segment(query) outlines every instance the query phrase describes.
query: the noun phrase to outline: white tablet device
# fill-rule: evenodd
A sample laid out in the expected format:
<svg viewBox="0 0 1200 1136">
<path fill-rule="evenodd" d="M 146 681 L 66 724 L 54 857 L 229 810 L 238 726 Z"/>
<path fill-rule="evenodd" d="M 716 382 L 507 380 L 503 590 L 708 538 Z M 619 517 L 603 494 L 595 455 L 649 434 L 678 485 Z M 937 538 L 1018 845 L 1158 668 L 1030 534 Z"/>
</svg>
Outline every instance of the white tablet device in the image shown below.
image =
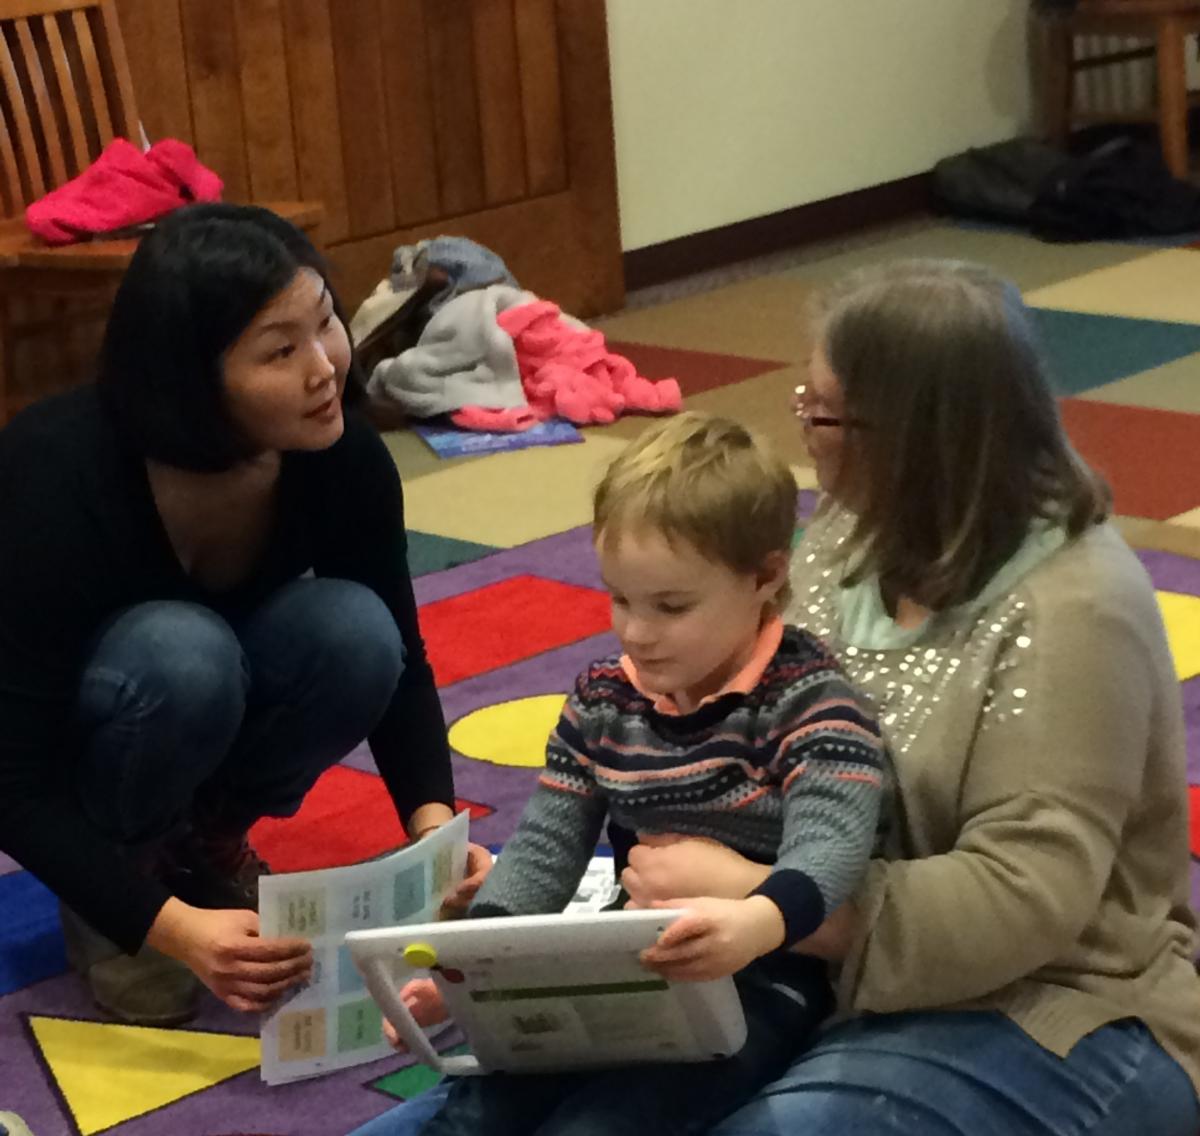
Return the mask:
<svg viewBox="0 0 1200 1136">
<path fill-rule="evenodd" d="M 681 912 L 654 910 L 474 919 L 351 932 L 345 939 L 374 999 L 417 1059 L 446 1073 L 542 1072 L 654 1062 L 695 1062 L 729 1057 L 744 1044 L 747 1027 L 733 980 L 669 983 L 641 965 L 638 957 Z M 468 1038 L 471 1055 L 446 1057 L 438 1055 L 397 994 L 404 981 L 432 974 L 450 1014 Z"/>
</svg>

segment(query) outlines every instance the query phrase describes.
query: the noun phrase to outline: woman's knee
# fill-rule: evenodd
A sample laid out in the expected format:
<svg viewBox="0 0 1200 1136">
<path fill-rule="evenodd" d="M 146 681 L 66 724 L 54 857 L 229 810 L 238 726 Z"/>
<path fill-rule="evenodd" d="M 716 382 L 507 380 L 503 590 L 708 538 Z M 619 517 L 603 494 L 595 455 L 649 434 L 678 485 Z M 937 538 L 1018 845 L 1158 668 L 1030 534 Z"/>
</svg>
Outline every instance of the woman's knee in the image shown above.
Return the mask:
<svg viewBox="0 0 1200 1136">
<path fill-rule="evenodd" d="M 244 718 L 247 679 L 236 637 L 222 619 L 201 606 L 176 603 L 150 603 L 130 609 L 117 616 L 100 636 L 83 672 L 79 701 L 79 722 L 84 734 L 77 783 L 85 810 L 103 830 L 124 841 L 138 841 L 163 833 L 185 810 L 197 786 L 226 758 Z"/>
<path fill-rule="evenodd" d="M 149 730 L 159 728 L 196 738 L 216 737 L 225 739 L 235 733 L 244 712 L 247 681 L 243 655 L 235 633 L 219 615 L 200 605 L 167 601 L 142 604 L 121 613 L 103 632 L 84 670 L 81 701 L 85 722 L 94 727 L 119 720 Z"/>
<path fill-rule="evenodd" d="M 390 695 L 403 673 L 406 649 L 392 614 L 379 596 L 364 585 L 342 580 L 325 580 L 326 617 L 319 626 L 323 648 L 333 662 L 349 676 L 354 685 L 374 683 L 385 695 Z"/>
<path fill-rule="evenodd" d="M 1080 1041 L 1064 1059 L 1043 1048 L 1004 1015 L 983 1012 L 889 1014 L 832 1027 L 776 1081 L 714 1129 L 712 1136 L 784 1136 L 794 1131 L 819 1136 L 868 1130 L 881 1136 L 917 1132 L 938 1136 L 1051 1136 L 1062 1131 L 1114 1136 L 1137 1130 L 1168 1136 L 1193 1136 L 1198 1110 L 1190 1082 L 1139 1023 L 1129 1020 L 1102 1027 Z"/>
<path fill-rule="evenodd" d="M 243 639 L 254 679 L 320 686 L 323 696 L 386 705 L 404 669 L 405 648 L 391 612 L 376 593 L 364 585 L 340 579 L 320 578 L 294 581 L 270 599 L 254 617 Z"/>
</svg>

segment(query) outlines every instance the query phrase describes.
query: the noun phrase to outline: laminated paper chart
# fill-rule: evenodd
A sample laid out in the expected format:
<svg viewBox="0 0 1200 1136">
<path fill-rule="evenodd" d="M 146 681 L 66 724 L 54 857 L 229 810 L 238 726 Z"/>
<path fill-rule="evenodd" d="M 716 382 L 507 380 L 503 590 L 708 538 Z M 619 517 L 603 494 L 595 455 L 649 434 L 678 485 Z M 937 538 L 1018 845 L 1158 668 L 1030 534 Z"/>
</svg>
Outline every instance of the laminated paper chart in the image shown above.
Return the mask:
<svg viewBox="0 0 1200 1136">
<path fill-rule="evenodd" d="M 349 867 L 262 877 L 260 884 L 260 923 L 263 936 L 300 936 L 313 942 L 314 971 L 309 984 L 262 1020 L 262 1077 L 268 1084 L 279 1084 L 378 1059 L 392 1052 L 382 1036 L 382 1015 L 370 996 L 343 940 L 347 931 L 425 922 L 436 919 L 441 902 L 464 873 L 467 853 L 468 815 L 461 812 L 454 821 L 422 840 L 385 857 Z"/>
</svg>

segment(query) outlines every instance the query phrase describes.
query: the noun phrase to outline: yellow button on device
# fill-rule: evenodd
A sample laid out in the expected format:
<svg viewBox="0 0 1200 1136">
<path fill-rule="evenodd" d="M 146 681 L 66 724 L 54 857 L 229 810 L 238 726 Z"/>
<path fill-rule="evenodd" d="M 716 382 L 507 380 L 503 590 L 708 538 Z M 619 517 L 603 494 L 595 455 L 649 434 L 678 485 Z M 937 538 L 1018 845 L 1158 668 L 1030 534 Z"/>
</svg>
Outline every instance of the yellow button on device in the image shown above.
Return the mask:
<svg viewBox="0 0 1200 1136">
<path fill-rule="evenodd" d="M 414 943 L 405 947 L 403 954 L 405 961 L 415 968 L 433 968 L 437 963 L 437 952 L 430 944 Z"/>
</svg>

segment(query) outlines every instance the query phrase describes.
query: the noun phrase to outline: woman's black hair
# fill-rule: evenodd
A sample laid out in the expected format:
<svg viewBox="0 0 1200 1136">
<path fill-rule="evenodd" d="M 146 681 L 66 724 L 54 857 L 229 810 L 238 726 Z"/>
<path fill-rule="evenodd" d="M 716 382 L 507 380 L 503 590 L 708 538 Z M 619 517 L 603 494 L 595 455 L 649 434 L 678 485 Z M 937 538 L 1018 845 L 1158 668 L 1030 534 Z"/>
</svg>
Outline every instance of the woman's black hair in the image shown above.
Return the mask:
<svg viewBox="0 0 1200 1136">
<path fill-rule="evenodd" d="M 119 287 L 104 333 L 97 380 L 103 402 L 129 443 L 145 457 L 177 467 L 200 471 L 222 471 L 254 455 L 255 450 L 237 430 L 227 411 L 223 388 L 223 355 L 259 313 L 305 267 L 317 272 L 329 288 L 337 317 L 347 323 L 329 281 L 326 263 L 305 234 L 291 223 L 264 208 L 229 204 L 201 204 L 182 208 L 163 219 L 142 240 Z M 363 384 L 356 364 L 352 363 L 343 400 L 350 402 L 362 394 Z"/>
</svg>

